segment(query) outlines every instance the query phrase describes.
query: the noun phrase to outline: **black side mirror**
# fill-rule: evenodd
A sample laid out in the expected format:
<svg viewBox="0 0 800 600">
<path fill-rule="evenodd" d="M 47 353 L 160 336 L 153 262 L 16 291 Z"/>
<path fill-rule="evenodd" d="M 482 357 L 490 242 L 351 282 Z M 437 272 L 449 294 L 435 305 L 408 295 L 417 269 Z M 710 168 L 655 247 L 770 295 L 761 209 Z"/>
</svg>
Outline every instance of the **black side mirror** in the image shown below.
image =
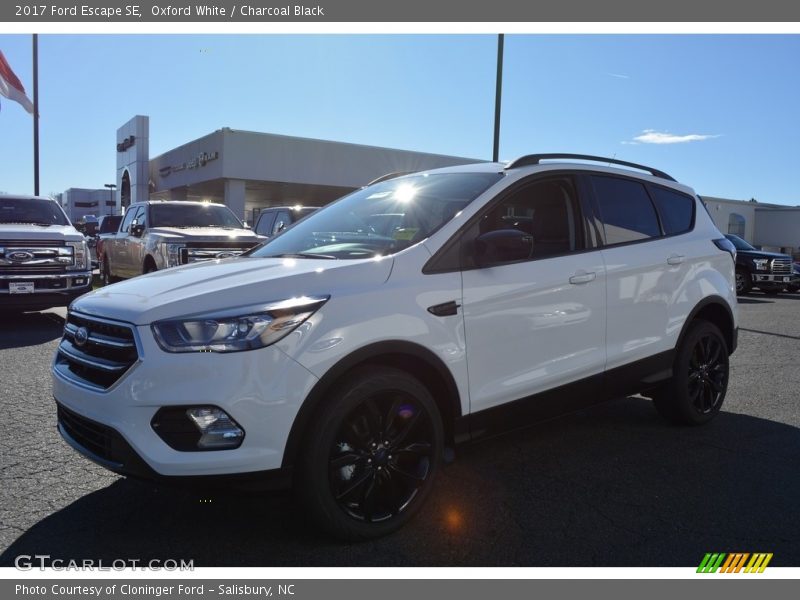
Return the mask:
<svg viewBox="0 0 800 600">
<path fill-rule="evenodd" d="M 143 235 L 145 228 L 144 224 L 133 223 L 131 227 L 131 235 L 135 236 L 136 237 L 140 237 Z"/>
<path fill-rule="evenodd" d="M 532 235 L 516 229 L 501 229 L 487 232 L 477 237 L 475 241 L 475 263 L 480 266 L 486 266 L 529 259 L 533 253 L 534 240 Z"/>
</svg>

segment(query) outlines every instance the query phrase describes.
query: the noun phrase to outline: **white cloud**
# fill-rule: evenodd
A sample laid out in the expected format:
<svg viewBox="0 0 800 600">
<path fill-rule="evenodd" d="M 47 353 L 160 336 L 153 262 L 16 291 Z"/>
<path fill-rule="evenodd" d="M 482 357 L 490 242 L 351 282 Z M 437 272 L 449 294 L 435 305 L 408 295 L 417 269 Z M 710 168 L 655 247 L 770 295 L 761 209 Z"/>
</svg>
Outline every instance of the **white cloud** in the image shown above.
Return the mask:
<svg viewBox="0 0 800 600">
<path fill-rule="evenodd" d="M 612 77 L 622 79 L 630 79 L 630 76 L 625 74 L 614 73 L 608 72 L 607 74 Z"/>
<path fill-rule="evenodd" d="M 625 144 L 670 144 L 685 143 L 697 141 L 702 141 L 718 137 L 720 135 L 696 134 L 677 135 L 666 132 L 659 132 L 652 129 L 648 129 L 643 131 L 640 135 L 634 137 L 632 141 L 622 142 Z"/>
</svg>

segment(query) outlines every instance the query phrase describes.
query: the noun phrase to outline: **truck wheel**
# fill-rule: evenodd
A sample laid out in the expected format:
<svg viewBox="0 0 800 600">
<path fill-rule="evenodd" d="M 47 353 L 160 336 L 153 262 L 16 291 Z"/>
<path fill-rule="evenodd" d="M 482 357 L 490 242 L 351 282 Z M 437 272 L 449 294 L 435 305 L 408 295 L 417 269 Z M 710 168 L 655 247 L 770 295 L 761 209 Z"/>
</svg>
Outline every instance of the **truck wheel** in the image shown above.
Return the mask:
<svg viewBox="0 0 800 600">
<path fill-rule="evenodd" d="M 326 401 L 310 427 L 300 465 L 298 484 L 300 496 L 312 519 L 337 538 L 352 541 L 361 541 L 379 537 L 399 529 L 415 515 L 430 494 L 443 454 L 443 429 L 438 409 L 428 389 L 417 380 L 403 371 L 387 367 L 371 367 L 357 370 L 342 383 Z"/>
<path fill-rule="evenodd" d="M 149 259 L 145 261 L 143 269 L 143 274 L 145 274 L 155 272 L 158 270 L 152 259 Z"/>
<path fill-rule="evenodd" d="M 747 295 L 752 289 L 752 279 L 749 273 L 744 269 L 736 269 L 735 273 L 736 291 L 737 295 Z"/>
<path fill-rule="evenodd" d="M 717 326 L 707 321 L 698 319 L 690 327 L 677 351 L 673 369 L 673 378 L 652 393 L 655 408 L 664 418 L 673 423 L 687 425 L 699 425 L 710 421 L 720 410 L 726 394 L 729 375 L 729 355 L 726 341 Z"/>
<path fill-rule="evenodd" d="M 776 287 L 772 287 L 770 288 L 764 288 L 762 289 L 763 293 L 770 296 L 774 296 L 778 295 L 781 290 L 779 290 L 781 289 Z"/>
</svg>

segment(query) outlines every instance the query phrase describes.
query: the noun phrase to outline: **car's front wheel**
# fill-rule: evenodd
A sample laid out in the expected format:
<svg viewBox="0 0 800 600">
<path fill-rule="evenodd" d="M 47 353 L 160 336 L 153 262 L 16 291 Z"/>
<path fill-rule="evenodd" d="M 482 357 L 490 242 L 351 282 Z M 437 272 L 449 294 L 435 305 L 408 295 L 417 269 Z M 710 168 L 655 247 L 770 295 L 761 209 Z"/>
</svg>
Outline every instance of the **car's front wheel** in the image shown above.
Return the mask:
<svg viewBox="0 0 800 600">
<path fill-rule="evenodd" d="M 752 280 L 749 273 L 744 269 L 739 269 L 737 268 L 735 272 L 735 282 L 737 295 L 747 295 L 752 289 Z"/>
<path fill-rule="evenodd" d="M 366 367 L 356 371 L 344 381 L 326 401 L 311 425 L 300 467 L 300 492 L 306 508 L 317 523 L 338 538 L 354 541 L 365 540 L 385 535 L 398 529 L 412 518 L 430 494 L 443 454 L 443 426 L 436 404 L 427 388 L 416 379 L 403 371 L 388 367 Z"/>
<path fill-rule="evenodd" d="M 653 392 L 652 396 L 655 408 L 664 418 L 676 424 L 697 425 L 710 421 L 720 410 L 726 394 L 729 375 L 729 355 L 726 341 L 719 329 L 714 324 L 704 320 L 696 320 L 685 335 L 677 351 L 671 380 Z"/>
</svg>

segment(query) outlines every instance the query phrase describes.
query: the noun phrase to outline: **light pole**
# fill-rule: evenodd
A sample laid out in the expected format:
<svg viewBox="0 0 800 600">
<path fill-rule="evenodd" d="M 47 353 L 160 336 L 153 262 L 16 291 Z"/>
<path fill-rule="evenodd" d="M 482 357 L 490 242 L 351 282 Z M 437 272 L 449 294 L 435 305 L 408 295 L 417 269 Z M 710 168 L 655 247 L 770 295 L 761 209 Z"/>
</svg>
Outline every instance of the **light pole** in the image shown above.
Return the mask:
<svg viewBox="0 0 800 600">
<path fill-rule="evenodd" d="M 115 184 L 104 184 L 104 187 L 108 188 L 110 193 L 110 199 L 113 203 L 114 200 L 113 195 L 113 190 L 118 186 Z M 109 213 L 113 216 L 114 212 L 115 203 L 114 203 L 111 208 L 111 213 Z"/>
</svg>

